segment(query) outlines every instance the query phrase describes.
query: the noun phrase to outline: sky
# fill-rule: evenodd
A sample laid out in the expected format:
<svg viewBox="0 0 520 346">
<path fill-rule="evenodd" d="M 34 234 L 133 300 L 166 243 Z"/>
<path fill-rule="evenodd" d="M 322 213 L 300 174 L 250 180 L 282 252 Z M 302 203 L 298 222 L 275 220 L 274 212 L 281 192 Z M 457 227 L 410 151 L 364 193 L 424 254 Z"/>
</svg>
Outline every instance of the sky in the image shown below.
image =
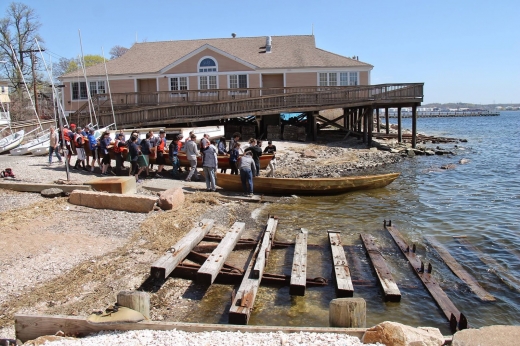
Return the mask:
<svg viewBox="0 0 520 346">
<path fill-rule="evenodd" d="M 60 57 L 72 58 L 81 53 L 79 35 L 80 30 L 84 54 L 101 54 L 103 47 L 106 57 L 113 46 L 118 45 L 129 48 L 136 42 L 230 37 L 233 32 L 239 37 L 291 35 L 307 35 L 314 33 L 317 47 L 344 56 L 359 56 L 359 60 L 373 65 L 370 84 L 424 82 L 424 103 L 465 102 L 479 104 L 520 103 L 520 0 L 438 0 L 434 1 L 412 0 L 333 1 L 281 0 L 240 1 L 230 0 L 207 1 L 147 0 L 92 0 L 84 1 L 62 0 L 19 0 L 35 10 L 42 25 L 39 32 L 49 55 L 55 63 Z M 4 17 L 9 0 L 1 0 L 0 5 L 0 17 Z"/>
</svg>

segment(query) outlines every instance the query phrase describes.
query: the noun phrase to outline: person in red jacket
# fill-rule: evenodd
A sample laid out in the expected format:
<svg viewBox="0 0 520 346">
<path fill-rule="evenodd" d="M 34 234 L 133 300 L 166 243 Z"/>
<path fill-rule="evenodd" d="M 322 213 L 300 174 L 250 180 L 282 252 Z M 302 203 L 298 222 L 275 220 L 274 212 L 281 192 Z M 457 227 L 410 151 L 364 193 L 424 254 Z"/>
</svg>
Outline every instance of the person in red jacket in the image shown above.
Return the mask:
<svg viewBox="0 0 520 346">
<path fill-rule="evenodd" d="M 164 167 L 165 162 L 164 151 L 166 145 L 166 141 L 165 137 L 166 135 L 164 130 L 160 130 L 160 132 L 158 140 L 156 144 L 157 157 L 156 162 L 158 164 L 158 168 L 155 177 L 160 178 L 164 177 L 161 174 L 161 173 Z"/>
</svg>

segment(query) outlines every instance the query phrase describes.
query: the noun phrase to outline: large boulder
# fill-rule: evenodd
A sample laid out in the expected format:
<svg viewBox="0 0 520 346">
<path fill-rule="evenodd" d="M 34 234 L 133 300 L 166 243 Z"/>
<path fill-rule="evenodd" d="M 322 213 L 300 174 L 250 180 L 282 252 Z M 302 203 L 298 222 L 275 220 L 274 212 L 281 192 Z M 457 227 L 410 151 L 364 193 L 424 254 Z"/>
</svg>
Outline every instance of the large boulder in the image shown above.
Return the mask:
<svg viewBox="0 0 520 346">
<path fill-rule="evenodd" d="M 452 346 L 461 346 L 482 345 L 505 346 L 514 345 L 520 343 L 520 326 L 495 325 L 497 326 L 488 326 L 477 329 L 466 329 L 458 332 L 453 335 Z"/>
<path fill-rule="evenodd" d="M 166 190 L 160 193 L 159 196 L 158 206 L 164 210 L 170 210 L 175 209 L 183 204 L 185 200 L 184 192 L 183 192 L 182 188 L 178 187 L 174 187 Z"/>
<path fill-rule="evenodd" d="M 394 322 L 385 321 L 371 328 L 367 329 L 362 339 L 362 343 L 381 343 L 387 346 L 438 346 L 443 345 L 445 340 L 438 328 L 422 327 L 416 328 Z"/>
<path fill-rule="evenodd" d="M 132 195 L 114 194 L 103 192 L 88 191 L 74 190 L 69 197 L 69 203 L 99 209 L 107 209 L 124 211 L 142 213 L 147 213 L 152 211 L 157 201 L 157 197 L 153 197 L 138 195 Z"/>
</svg>

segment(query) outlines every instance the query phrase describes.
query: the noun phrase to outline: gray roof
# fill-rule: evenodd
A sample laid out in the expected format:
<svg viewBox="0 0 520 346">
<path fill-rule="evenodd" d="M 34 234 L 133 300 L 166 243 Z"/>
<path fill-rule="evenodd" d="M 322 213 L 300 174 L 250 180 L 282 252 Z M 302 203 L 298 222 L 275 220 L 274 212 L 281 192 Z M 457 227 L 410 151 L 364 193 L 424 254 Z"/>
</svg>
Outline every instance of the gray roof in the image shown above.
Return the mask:
<svg viewBox="0 0 520 346">
<path fill-rule="evenodd" d="M 188 40 L 135 43 L 123 56 L 106 62 L 109 75 L 141 74 L 157 73 L 162 69 L 205 45 L 208 45 L 232 55 L 261 69 L 283 68 L 332 67 L 372 67 L 372 65 L 317 48 L 315 44 L 315 39 L 313 35 L 297 35 L 293 36 L 272 36 L 272 53 L 265 53 L 266 36 Z M 105 75 L 103 63 L 87 68 L 87 76 L 96 76 Z M 61 77 L 77 77 L 77 72 L 72 72 Z"/>
</svg>

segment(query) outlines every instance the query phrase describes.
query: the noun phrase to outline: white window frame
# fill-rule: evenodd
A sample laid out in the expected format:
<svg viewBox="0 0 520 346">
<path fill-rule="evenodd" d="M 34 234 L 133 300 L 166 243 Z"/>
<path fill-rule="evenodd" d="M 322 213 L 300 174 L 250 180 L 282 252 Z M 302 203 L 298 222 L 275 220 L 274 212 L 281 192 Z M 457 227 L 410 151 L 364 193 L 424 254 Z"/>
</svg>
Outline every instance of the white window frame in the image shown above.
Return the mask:
<svg viewBox="0 0 520 346">
<path fill-rule="evenodd" d="M 200 73 L 213 73 L 218 72 L 218 63 L 216 59 L 211 56 L 203 56 L 199 61 L 197 65 L 197 72 Z M 213 67 L 201 67 L 200 65 L 205 59 L 209 59 L 212 60 L 215 64 L 215 66 Z"/>
<path fill-rule="evenodd" d="M 239 90 L 241 89 L 245 89 L 249 88 L 249 75 L 247 74 L 234 74 L 232 75 L 228 75 L 228 89 L 230 89 L 229 95 L 230 94 L 244 94 L 248 92 L 247 90 Z M 241 76 L 245 76 L 245 87 L 240 87 L 240 78 Z M 236 85 L 235 82 L 231 80 L 234 79 L 236 78 Z M 235 86 L 232 85 L 235 84 Z"/>
<path fill-rule="evenodd" d="M 106 94 L 106 88 L 105 81 L 89 81 L 89 88 L 91 96 L 97 95 L 98 94 Z M 103 92 L 100 92 L 101 88 Z"/>
<path fill-rule="evenodd" d="M 349 72 L 346 71 L 342 72 L 318 72 L 318 86 L 322 87 L 329 86 L 355 86 L 359 85 L 359 72 Z"/>
<path fill-rule="evenodd" d="M 71 82 L 71 100 L 74 101 L 79 101 L 86 100 L 88 99 L 88 95 L 86 86 L 86 82 L 79 81 L 81 82 Z M 78 97 L 74 98 L 74 85 L 77 85 L 78 93 L 77 91 Z"/>
<path fill-rule="evenodd" d="M 185 91 L 189 90 L 189 78 L 186 76 L 176 76 L 174 77 L 170 77 L 169 80 L 169 87 L 170 91 Z M 174 89 L 173 81 L 176 79 L 177 81 L 177 89 Z M 184 93 L 182 93 L 172 93 L 172 95 L 180 95 Z M 185 85 L 183 85 L 182 81 L 185 81 Z"/>
</svg>

